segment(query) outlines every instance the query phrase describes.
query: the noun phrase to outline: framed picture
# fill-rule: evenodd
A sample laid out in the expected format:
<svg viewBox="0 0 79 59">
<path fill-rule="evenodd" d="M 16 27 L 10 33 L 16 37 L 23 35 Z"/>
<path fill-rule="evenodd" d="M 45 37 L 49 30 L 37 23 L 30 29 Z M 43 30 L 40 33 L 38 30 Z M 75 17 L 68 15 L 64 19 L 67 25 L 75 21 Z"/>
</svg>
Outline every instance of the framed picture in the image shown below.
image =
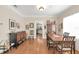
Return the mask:
<svg viewBox="0 0 79 59">
<path fill-rule="evenodd" d="M 34 35 L 34 30 L 30 30 L 30 35 Z"/>
<path fill-rule="evenodd" d="M 29 26 L 30 28 L 34 28 L 34 23 L 30 23 Z"/>
<path fill-rule="evenodd" d="M 59 27 L 58 30 L 59 31 L 61 31 L 63 28 L 63 23 L 60 23 L 58 27 Z"/>
<path fill-rule="evenodd" d="M 15 20 L 11 19 L 9 19 L 9 29 L 11 30 L 15 29 L 15 24 L 16 26 Z"/>
<path fill-rule="evenodd" d="M 61 23 L 61 29 L 63 29 L 63 23 Z"/>
<path fill-rule="evenodd" d="M 45 24 L 44 29 L 46 29 L 46 25 Z"/>
<path fill-rule="evenodd" d="M 19 23 L 16 23 L 16 26 L 19 30 L 20 26 Z"/>
<path fill-rule="evenodd" d="M 29 29 L 29 25 L 25 25 L 25 29 L 28 30 Z"/>
</svg>

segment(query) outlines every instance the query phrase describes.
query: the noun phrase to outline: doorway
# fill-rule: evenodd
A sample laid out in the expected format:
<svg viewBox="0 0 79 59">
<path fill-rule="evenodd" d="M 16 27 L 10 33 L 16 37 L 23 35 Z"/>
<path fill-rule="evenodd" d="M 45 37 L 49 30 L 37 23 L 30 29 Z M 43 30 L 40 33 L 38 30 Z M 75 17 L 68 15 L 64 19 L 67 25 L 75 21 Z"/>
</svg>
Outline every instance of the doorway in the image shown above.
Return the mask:
<svg viewBox="0 0 79 59">
<path fill-rule="evenodd" d="M 41 22 L 37 22 L 36 25 L 36 37 L 39 38 L 43 38 L 43 27 Z"/>
</svg>

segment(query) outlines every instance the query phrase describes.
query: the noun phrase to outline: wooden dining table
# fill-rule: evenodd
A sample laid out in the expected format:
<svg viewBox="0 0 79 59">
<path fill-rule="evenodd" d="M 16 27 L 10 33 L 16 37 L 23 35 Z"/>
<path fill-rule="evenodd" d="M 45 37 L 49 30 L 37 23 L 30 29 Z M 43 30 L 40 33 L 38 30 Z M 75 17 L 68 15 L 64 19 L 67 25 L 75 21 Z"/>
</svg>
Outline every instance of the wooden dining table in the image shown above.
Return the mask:
<svg viewBox="0 0 79 59">
<path fill-rule="evenodd" d="M 53 43 L 54 41 L 55 47 L 56 45 L 58 49 L 59 44 L 61 47 L 61 54 L 63 51 L 63 44 L 70 44 L 71 46 L 71 54 L 74 53 L 75 55 L 75 41 L 68 41 L 64 40 L 64 36 L 60 35 L 52 34 L 53 33 L 49 34 L 48 35 L 49 38 L 47 39 L 50 39 Z"/>
</svg>

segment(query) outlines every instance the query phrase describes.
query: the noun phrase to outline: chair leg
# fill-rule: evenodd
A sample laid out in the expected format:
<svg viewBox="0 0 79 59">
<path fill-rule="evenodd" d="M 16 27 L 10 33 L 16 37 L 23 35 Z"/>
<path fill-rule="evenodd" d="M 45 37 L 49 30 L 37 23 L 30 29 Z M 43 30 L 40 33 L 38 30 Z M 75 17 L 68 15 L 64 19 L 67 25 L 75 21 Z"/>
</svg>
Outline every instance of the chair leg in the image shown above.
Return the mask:
<svg viewBox="0 0 79 59">
<path fill-rule="evenodd" d="M 74 43 L 74 48 L 73 46 L 74 53 L 75 55 L 75 41 Z"/>
<path fill-rule="evenodd" d="M 48 43 L 47 41 L 47 45 L 48 47 Z"/>
<path fill-rule="evenodd" d="M 48 42 L 48 50 L 50 48 L 50 44 Z"/>
<path fill-rule="evenodd" d="M 71 48 L 71 55 L 72 53 L 72 46 Z"/>
</svg>

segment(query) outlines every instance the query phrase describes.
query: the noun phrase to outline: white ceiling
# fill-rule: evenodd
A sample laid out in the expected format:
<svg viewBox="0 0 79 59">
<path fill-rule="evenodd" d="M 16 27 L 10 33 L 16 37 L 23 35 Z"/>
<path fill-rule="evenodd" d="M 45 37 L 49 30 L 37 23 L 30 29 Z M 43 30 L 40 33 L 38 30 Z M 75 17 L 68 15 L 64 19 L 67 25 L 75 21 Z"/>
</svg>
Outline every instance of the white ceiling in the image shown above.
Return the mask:
<svg viewBox="0 0 79 59">
<path fill-rule="evenodd" d="M 64 12 L 66 10 L 70 7 L 72 6 L 68 5 L 47 5 L 45 10 L 41 12 L 41 11 L 38 10 L 36 5 L 17 5 L 15 8 L 13 5 L 13 9 L 14 8 L 22 15 L 26 17 L 27 16 L 54 16 Z"/>
<path fill-rule="evenodd" d="M 62 13 L 61 14 L 60 16 L 65 17 L 70 16 L 74 14 L 79 13 L 79 5 L 72 5 L 72 6 Z"/>
</svg>

